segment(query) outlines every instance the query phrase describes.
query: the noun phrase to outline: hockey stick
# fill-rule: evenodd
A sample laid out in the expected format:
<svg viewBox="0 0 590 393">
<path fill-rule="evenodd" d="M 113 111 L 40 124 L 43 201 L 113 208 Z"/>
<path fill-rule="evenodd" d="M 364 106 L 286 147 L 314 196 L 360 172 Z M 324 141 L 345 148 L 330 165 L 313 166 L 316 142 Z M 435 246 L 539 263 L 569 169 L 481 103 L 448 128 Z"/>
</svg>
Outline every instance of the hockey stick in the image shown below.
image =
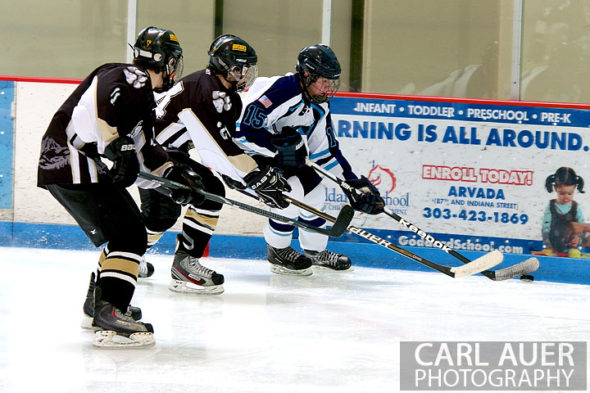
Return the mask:
<svg viewBox="0 0 590 393">
<path fill-rule="evenodd" d="M 352 219 L 354 214 L 354 209 L 349 206 L 345 206 L 331 228 L 321 228 L 262 209 L 234 200 L 215 194 L 210 193 L 197 187 L 190 187 L 181 183 L 145 172 L 140 172 L 138 177 L 152 181 L 168 189 L 180 189 L 191 190 L 203 196 L 207 199 L 220 203 L 236 207 L 241 209 L 247 211 L 283 222 L 312 231 L 320 233 L 332 237 L 340 237 L 346 230 L 348 225 Z M 294 201 L 291 197 L 290 201 Z"/>
<path fill-rule="evenodd" d="M 450 267 L 438 264 L 417 255 L 400 247 L 395 245 L 388 241 L 355 226 L 349 225 L 347 229 L 351 232 L 370 241 L 409 258 L 415 261 L 454 278 L 459 278 L 475 274 L 492 267 L 496 265 L 502 261 L 503 255 L 498 251 L 493 252 L 459 267 Z M 318 209 L 308 206 L 307 207 L 309 211 L 326 220 L 334 222 L 336 218 Z M 299 206 L 297 201 L 293 201 L 292 203 Z"/>
<path fill-rule="evenodd" d="M 496 281 L 500 281 L 509 279 L 531 273 L 539 268 L 539 262 L 537 258 L 529 258 L 529 259 L 509 267 L 493 271 L 489 270 L 485 270 L 480 273 L 490 279 Z M 412 223 L 404 219 L 395 213 L 384 208 L 384 213 L 393 218 L 406 228 L 415 233 L 426 241 L 431 242 L 434 246 L 446 252 L 466 264 L 473 262 L 468 259 L 442 242 L 438 240 Z M 306 165 L 311 167 L 321 174 L 338 184 L 341 187 L 352 193 L 360 195 L 360 191 L 352 187 L 344 181 L 307 158 Z M 493 253 L 489 253 L 479 258 L 485 258 Z"/>
</svg>

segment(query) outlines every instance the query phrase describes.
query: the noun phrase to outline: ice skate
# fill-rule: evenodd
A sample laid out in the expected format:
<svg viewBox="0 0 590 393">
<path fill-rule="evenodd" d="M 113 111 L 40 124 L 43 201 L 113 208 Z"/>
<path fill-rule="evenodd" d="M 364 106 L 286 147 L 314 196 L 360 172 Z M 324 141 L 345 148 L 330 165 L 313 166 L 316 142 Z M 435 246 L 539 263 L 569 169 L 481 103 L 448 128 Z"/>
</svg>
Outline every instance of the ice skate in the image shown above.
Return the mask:
<svg viewBox="0 0 590 393">
<path fill-rule="evenodd" d="M 81 327 L 85 329 L 89 329 L 93 328 L 92 323 L 94 316 L 94 301 L 95 297 L 94 293 L 96 284 L 95 279 L 96 275 L 93 271 L 91 274 L 87 295 L 85 301 L 83 305 L 83 318 L 81 323 Z M 138 307 L 130 306 L 125 314 L 130 317 L 134 320 L 140 320 L 142 317 L 142 310 Z"/>
<path fill-rule="evenodd" d="M 151 324 L 138 321 L 123 313 L 111 304 L 100 299 L 95 306 L 94 318 L 92 324 L 93 328 L 96 329 L 93 345 L 102 348 L 124 348 L 145 347 L 154 345 L 155 341 L 153 337 L 153 328 Z"/>
<path fill-rule="evenodd" d="M 174 258 L 173 265 L 171 269 L 171 273 L 172 279 L 169 286 L 170 290 L 176 292 L 203 294 L 221 294 L 224 290 L 222 285 L 224 282 L 224 276 L 216 272 L 201 265 L 198 258 L 193 257 L 183 252 L 177 252 Z"/>
<path fill-rule="evenodd" d="M 326 250 L 318 252 L 318 251 L 305 250 L 305 255 L 309 257 L 313 265 L 334 270 L 342 271 L 350 269 L 351 265 L 351 261 L 349 257 Z"/>
<path fill-rule="evenodd" d="M 272 247 L 268 244 L 268 251 L 267 258 L 271 265 L 271 272 L 278 274 L 284 274 L 308 276 L 312 274 L 312 270 L 311 268 L 312 264 L 311 259 L 301 254 L 290 247 L 280 249 Z"/>
<path fill-rule="evenodd" d="M 143 256 L 142 256 L 139 268 L 139 271 L 138 278 L 147 278 L 152 276 L 155 270 L 153 264 L 149 262 L 146 262 L 145 255 Z"/>
</svg>

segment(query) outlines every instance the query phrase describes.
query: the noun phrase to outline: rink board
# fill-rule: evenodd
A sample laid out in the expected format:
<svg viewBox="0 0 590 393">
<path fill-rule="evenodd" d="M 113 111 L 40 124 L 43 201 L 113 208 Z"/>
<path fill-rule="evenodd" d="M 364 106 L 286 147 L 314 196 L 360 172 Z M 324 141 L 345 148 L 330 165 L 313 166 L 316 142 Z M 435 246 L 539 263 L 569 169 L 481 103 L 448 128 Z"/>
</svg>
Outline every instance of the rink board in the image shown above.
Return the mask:
<svg viewBox="0 0 590 393">
<path fill-rule="evenodd" d="M 67 249 L 94 250 L 95 248 L 78 226 L 0 222 L 0 247 L 21 247 L 40 248 L 39 257 L 42 258 L 42 249 Z M 383 247 L 370 243 L 357 243 L 331 240 L 328 246 L 330 250 L 348 255 L 355 266 L 430 272 L 439 273 Z M 210 243 L 208 256 L 213 257 L 266 260 L 266 244 L 262 237 L 217 234 L 213 236 Z M 536 280 L 581 284 L 590 284 L 590 269 L 587 268 L 589 262 L 576 259 L 539 256 L 540 269 L 532 273 Z M 440 250 L 422 247 L 404 247 L 408 250 L 432 261 L 450 266 L 461 265 L 456 259 Z M 176 232 L 168 231 L 160 240 L 149 253 L 172 254 L 174 250 Z M 522 261 L 530 256 L 514 254 L 504 254 L 504 261 L 493 270 L 501 269 Z M 463 255 L 472 260 L 485 254 L 483 252 L 465 251 Z M 298 248 L 296 239 L 291 246 Z M 451 279 L 442 274 L 440 279 Z M 373 232 L 379 235 L 379 230 Z"/>
<path fill-rule="evenodd" d="M 341 93 L 332 102 L 334 133 L 343 151 L 357 173 L 367 176 L 382 193 L 389 209 L 470 257 L 496 249 L 504 253 L 508 262 L 519 262 L 542 247 L 540 228 L 543 211 L 549 199 L 555 196 L 544 190 L 544 179 L 559 166 L 572 166 L 590 185 L 590 168 L 586 165 L 590 143 L 590 107 L 586 105 L 525 103 L 519 102 Z M 29 246 L 53 248 L 85 248 L 90 246 L 72 219 L 46 191 L 36 187 L 36 169 L 41 137 L 53 113 L 76 86 L 76 81 L 21 80 L 3 81 L 0 105 L 0 173 L 0 195 L 1 245 Z M 211 255 L 264 259 L 265 249 L 260 233 L 266 219 L 225 208 L 211 246 Z M 397 222 L 385 215 L 369 216 L 357 213 L 352 224 L 435 261 L 453 264 L 456 260 L 441 252 L 430 248 L 416 233 L 403 229 Z M 368 244 L 358 245 L 359 237 L 345 233 L 332 248 L 346 251 L 357 265 L 413 269 L 424 269 L 420 266 L 381 247 Z M 542 267 L 537 275 L 539 279 L 587 283 L 588 260 L 540 257 Z M 346 199 L 339 188 L 326 180 L 326 211 L 335 214 Z M 174 233 L 168 233 L 156 251 L 170 253 L 174 248 Z M 590 198 L 578 192 L 575 197 L 583 212 L 590 212 Z M 245 242 L 253 247 L 240 247 Z"/>
</svg>

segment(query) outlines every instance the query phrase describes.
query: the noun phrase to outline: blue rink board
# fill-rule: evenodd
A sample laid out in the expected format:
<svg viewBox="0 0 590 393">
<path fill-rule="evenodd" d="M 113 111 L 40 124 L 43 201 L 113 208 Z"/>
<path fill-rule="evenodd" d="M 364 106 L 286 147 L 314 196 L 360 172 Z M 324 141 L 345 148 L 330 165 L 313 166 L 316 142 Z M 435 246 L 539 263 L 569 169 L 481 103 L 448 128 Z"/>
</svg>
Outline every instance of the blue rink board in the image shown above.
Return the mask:
<svg viewBox="0 0 590 393">
<path fill-rule="evenodd" d="M 96 249 L 79 227 L 66 225 L 18 223 L 0 222 L 0 247 L 19 247 L 90 250 Z M 344 242 L 331 240 L 328 249 L 348 255 L 356 266 L 433 272 L 433 270 L 381 246 L 369 243 Z M 590 284 L 590 260 L 539 256 L 540 269 L 533 273 L 535 280 L 582 284 Z M 217 234 L 212 237 L 210 244 L 210 257 L 266 260 L 266 246 L 263 237 L 224 235 Z M 434 262 L 451 266 L 461 265 L 456 259 L 437 249 L 418 247 L 404 247 L 408 250 Z M 167 232 L 149 253 L 172 254 L 174 249 L 176 232 Z M 530 255 L 505 254 L 504 262 L 492 270 L 497 270 L 525 260 Z M 470 259 L 475 259 L 485 253 L 475 251 L 460 252 Z M 299 249 L 298 244 L 294 240 L 293 247 Z"/>
<path fill-rule="evenodd" d="M 13 203 L 12 198 L 12 188 L 14 172 L 13 167 L 13 150 L 14 128 L 14 120 L 12 111 L 12 107 L 14 100 L 14 94 L 15 82 L 9 81 L 0 81 L 0 208 L 7 209 L 12 208 Z"/>
</svg>

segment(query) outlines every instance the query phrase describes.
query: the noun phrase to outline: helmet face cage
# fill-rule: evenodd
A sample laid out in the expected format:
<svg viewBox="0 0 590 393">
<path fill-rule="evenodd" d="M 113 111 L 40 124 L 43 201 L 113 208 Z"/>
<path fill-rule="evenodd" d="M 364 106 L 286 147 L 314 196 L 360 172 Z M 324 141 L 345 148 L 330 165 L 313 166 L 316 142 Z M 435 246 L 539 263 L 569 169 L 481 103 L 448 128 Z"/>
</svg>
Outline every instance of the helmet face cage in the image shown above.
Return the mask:
<svg viewBox="0 0 590 393">
<path fill-rule="evenodd" d="M 258 74 L 257 67 L 257 56 L 255 51 L 248 43 L 236 36 L 232 35 L 221 35 L 212 44 L 209 50 L 210 61 L 208 66 L 216 72 L 223 75 L 226 80 L 234 85 L 238 91 L 242 91 L 251 85 Z M 228 80 L 231 75 L 233 80 Z"/>
<path fill-rule="evenodd" d="M 250 87 L 258 75 L 258 70 L 256 65 L 245 64 L 241 66 L 235 65 L 229 68 L 228 74 L 231 75 L 236 82 L 235 86 L 238 91 L 243 91 Z"/>
<path fill-rule="evenodd" d="M 163 73 L 163 87 L 155 90 L 161 91 L 169 89 L 182 74 L 183 64 L 182 49 L 176 37 L 172 31 L 160 29 L 155 27 L 147 27 L 140 32 L 133 48 L 134 54 L 134 62 L 138 65 Z"/>
<path fill-rule="evenodd" d="M 182 75 L 183 71 L 183 58 L 181 50 L 180 52 L 174 52 L 170 54 L 163 70 L 164 90 L 167 90 L 174 85 L 174 83 L 180 79 Z"/>
<path fill-rule="evenodd" d="M 302 49 L 299 54 L 296 69 L 304 86 L 305 92 L 308 98 L 314 103 L 319 103 L 328 102 L 335 94 L 339 88 L 341 69 L 335 54 L 330 47 L 322 44 L 315 44 Z M 320 86 L 314 86 L 322 90 L 323 94 L 315 95 L 310 94 L 310 86 L 319 80 Z"/>
<path fill-rule="evenodd" d="M 304 86 L 306 90 L 306 94 L 311 102 L 317 104 L 321 103 L 328 102 L 333 98 L 335 94 L 338 90 L 340 85 L 340 79 L 329 79 L 313 73 L 308 70 L 303 72 L 308 74 L 302 78 Z M 325 94 L 313 95 L 310 94 L 310 86 L 317 82 L 323 86 L 321 88 Z M 324 86 L 327 82 L 328 86 Z"/>
</svg>

